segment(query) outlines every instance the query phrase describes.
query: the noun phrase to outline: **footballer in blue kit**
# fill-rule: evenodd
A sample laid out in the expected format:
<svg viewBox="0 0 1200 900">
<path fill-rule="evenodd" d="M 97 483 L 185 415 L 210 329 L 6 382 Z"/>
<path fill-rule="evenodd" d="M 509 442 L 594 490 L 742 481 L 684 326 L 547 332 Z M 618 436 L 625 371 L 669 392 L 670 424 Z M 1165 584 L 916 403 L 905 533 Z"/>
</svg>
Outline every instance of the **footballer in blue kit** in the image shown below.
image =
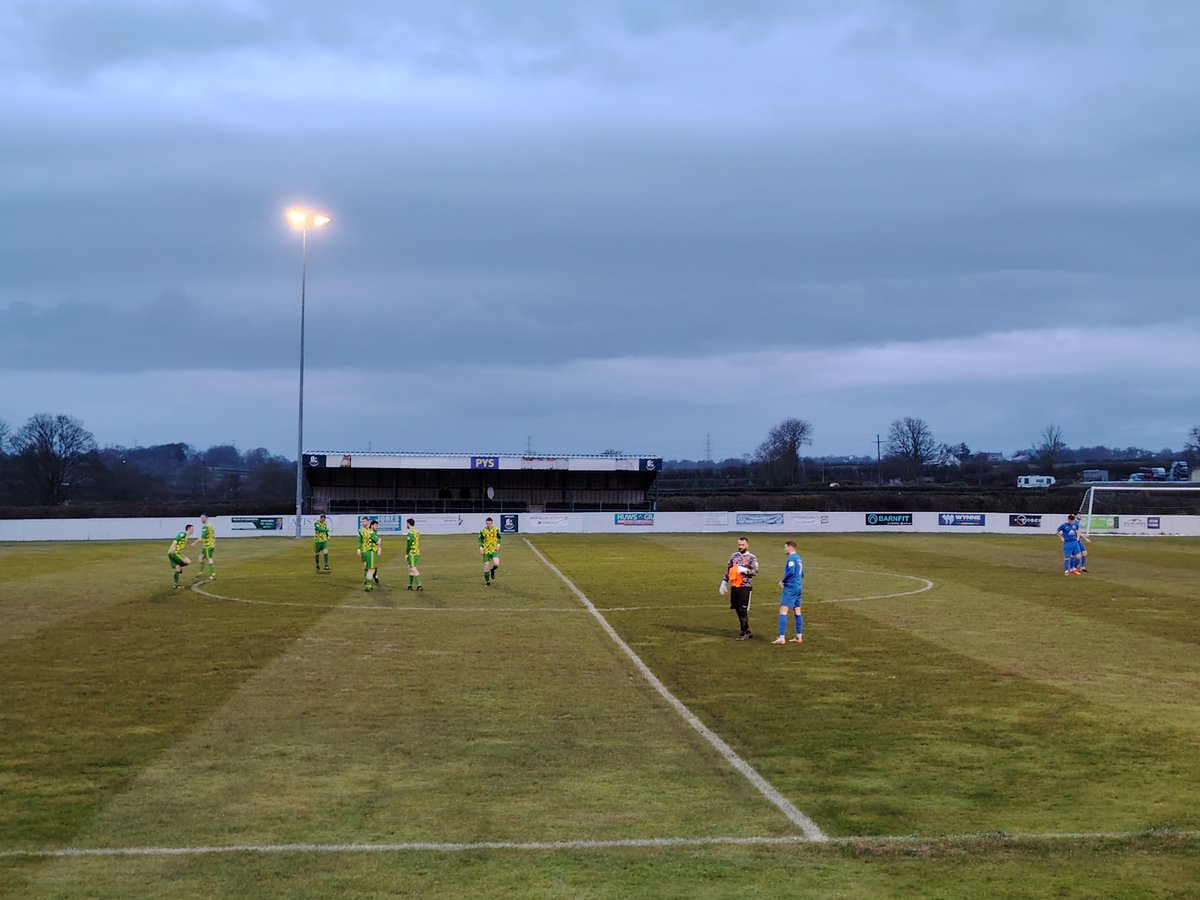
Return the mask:
<svg viewBox="0 0 1200 900">
<path fill-rule="evenodd" d="M 803 643 L 802 589 L 803 575 L 803 563 L 798 553 L 796 542 L 788 540 L 784 545 L 786 556 L 784 573 L 780 582 L 781 594 L 779 610 L 779 635 L 773 644 L 780 645 L 787 643 L 786 633 L 789 613 L 794 613 L 795 623 L 795 634 L 792 643 Z"/>
<path fill-rule="evenodd" d="M 1089 539 L 1080 533 L 1080 524 L 1075 514 L 1069 514 L 1066 521 L 1056 529 L 1063 544 L 1063 574 L 1067 576 L 1083 574 L 1081 559 L 1082 559 L 1083 542 Z"/>
</svg>

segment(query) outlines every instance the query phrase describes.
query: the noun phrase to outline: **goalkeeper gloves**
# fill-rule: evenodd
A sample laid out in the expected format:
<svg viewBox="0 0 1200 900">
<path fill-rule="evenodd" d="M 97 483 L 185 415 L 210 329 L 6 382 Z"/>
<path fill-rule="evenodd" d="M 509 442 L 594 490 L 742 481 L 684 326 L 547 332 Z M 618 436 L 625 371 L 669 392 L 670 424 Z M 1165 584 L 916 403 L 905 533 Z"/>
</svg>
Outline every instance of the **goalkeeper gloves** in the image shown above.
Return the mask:
<svg viewBox="0 0 1200 900">
<path fill-rule="evenodd" d="M 719 594 L 724 595 L 727 591 L 727 581 L 722 580 L 719 587 Z"/>
</svg>

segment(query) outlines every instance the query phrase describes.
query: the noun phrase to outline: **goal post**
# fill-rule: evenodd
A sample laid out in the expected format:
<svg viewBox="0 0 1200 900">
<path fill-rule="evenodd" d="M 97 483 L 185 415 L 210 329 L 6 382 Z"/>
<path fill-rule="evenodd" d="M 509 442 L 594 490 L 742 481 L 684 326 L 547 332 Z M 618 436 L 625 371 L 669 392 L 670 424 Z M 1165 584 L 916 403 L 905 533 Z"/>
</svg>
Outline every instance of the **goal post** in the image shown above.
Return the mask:
<svg viewBox="0 0 1200 900">
<path fill-rule="evenodd" d="M 1157 535 L 1200 535 L 1200 483 L 1186 484 L 1119 483 L 1093 484 L 1084 494 L 1078 514 L 1082 532 L 1089 537 L 1098 534 Z"/>
</svg>

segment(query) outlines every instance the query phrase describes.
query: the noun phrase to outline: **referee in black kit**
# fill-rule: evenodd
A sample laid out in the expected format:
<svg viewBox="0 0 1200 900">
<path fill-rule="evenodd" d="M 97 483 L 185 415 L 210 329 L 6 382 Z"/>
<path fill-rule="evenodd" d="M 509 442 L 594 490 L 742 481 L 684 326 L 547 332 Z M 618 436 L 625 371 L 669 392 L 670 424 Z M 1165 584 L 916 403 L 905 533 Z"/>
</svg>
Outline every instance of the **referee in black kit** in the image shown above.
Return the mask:
<svg viewBox="0 0 1200 900">
<path fill-rule="evenodd" d="M 737 640 L 746 640 L 752 638 L 748 618 L 748 612 L 751 602 L 752 582 L 759 569 L 757 557 L 750 551 L 747 538 L 743 536 L 737 540 L 737 550 L 731 555 L 719 589 L 720 594 L 730 593 L 730 608 L 735 611 L 739 619 L 740 631 Z"/>
</svg>

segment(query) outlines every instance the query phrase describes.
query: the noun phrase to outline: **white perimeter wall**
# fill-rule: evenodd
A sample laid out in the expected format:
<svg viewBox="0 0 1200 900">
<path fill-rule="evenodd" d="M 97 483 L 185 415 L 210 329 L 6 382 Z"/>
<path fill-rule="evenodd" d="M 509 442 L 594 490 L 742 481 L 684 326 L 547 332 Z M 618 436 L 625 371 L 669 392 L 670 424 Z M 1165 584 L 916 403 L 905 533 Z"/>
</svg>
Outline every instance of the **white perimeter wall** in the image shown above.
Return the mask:
<svg viewBox="0 0 1200 900">
<path fill-rule="evenodd" d="M 1065 518 L 1064 514 L 952 513 L 923 512 L 889 513 L 785 511 L 781 512 L 529 513 L 510 515 L 492 514 L 498 526 L 521 533 L 720 533 L 737 532 L 797 535 L 808 533 L 933 533 L 956 534 L 1000 533 L 1007 534 L 1052 534 Z M 189 522 L 199 531 L 199 519 L 171 518 L 129 518 L 0 520 L 0 541 L 51 541 L 161 539 L 165 544 Z M 219 538 L 279 536 L 289 537 L 295 535 L 295 514 L 211 518 Z M 1168 516 L 1120 515 L 1120 532 L 1134 534 L 1200 536 L 1200 516 Z M 412 514 L 424 534 L 471 534 L 483 527 L 485 514 Z M 357 515 L 335 515 L 329 517 L 334 537 L 357 534 Z M 403 533 L 406 515 L 376 514 L 383 535 Z M 302 522 L 302 536 L 311 539 L 314 517 L 305 515 Z M 897 517 L 912 524 L 887 524 Z"/>
</svg>

